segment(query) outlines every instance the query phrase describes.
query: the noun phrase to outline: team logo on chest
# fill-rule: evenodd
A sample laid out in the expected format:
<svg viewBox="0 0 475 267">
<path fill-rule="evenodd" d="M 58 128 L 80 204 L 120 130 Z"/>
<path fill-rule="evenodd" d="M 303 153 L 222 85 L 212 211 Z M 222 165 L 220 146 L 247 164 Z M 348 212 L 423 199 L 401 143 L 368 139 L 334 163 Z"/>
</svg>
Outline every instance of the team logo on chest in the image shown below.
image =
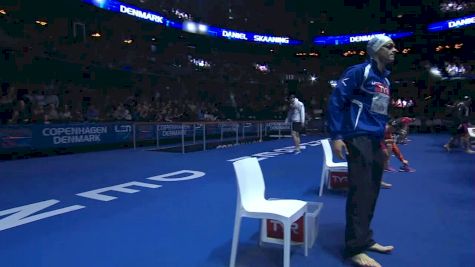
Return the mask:
<svg viewBox="0 0 475 267">
<path fill-rule="evenodd" d="M 375 93 L 379 93 L 383 94 L 388 95 L 390 94 L 390 90 L 388 86 L 387 86 L 382 83 L 378 82 L 374 82 L 372 83 L 375 87 Z"/>
</svg>

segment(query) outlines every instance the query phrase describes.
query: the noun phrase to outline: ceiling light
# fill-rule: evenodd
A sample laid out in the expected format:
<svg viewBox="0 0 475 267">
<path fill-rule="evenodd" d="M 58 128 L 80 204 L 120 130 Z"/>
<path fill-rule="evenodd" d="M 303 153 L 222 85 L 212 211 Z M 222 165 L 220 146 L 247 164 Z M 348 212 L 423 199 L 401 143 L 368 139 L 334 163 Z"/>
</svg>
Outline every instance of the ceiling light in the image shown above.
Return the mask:
<svg viewBox="0 0 475 267">
<path fill-rule="evenodd" d="M 202 33 L 206 33 L 208 29 L 208 26 L 204 24 L 198 24 L 198 31 Z"/>
<path fill-rule="evenodd" d="M 34 22 L 42 26 L 43 26 L 47 25 L 47 22 L 45 21 L 37 20 Z"/>
<path fill-rule="evenodd" d="M 193 33 L 196 33 L 198 29 L 198 25 L 195 23 L 191 21 L 185 21 L 183 25 L 185 31 Z"/>
</svg>

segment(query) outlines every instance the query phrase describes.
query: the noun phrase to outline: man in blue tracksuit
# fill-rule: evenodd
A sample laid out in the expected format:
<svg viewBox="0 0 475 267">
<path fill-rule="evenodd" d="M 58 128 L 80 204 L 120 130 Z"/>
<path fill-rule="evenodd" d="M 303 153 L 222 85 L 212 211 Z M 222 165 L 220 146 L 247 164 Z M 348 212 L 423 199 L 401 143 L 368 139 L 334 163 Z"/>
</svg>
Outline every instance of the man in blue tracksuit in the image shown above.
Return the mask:
<svg viewBox="0 0 475 267">
<path fill-rule="evenodd" d="M 366 249 L 389 254 L 395 247 L 380 245 L 373 240 L 372 233 L 370 226 L 379 192 L 383 172 L 384 160 L 384 155 L 380 146 L 384 136 L 385 126 L 388 120 L 388 108 L 390 101 L 390 83 L 388 79 L 389 72 L 386 67 L 393 62 L 397 51 L 393 41 L 385 35 L 377 35 L 370 40 L 366 46 L 370 61 L 350 67 L 344 73 L 338 82 L 329 100 L 328 115 L 328 122 L 330 134 L 333 141 L 333 150 L 342 159 L 346 157 L 348 164 L 348 170 L 349 190 L 346 205 L 345 254 L 353 263 L 360 266 L 373 266 L 377 267 L 382 266 L 365 253 Z"/>
</svg>

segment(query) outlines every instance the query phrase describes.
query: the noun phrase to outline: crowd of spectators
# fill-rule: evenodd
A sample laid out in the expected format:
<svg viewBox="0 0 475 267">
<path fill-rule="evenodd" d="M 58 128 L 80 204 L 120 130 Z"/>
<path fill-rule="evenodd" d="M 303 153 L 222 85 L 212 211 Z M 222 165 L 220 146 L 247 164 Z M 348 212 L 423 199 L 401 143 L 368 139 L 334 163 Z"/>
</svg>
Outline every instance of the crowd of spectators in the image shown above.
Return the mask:
<svg viewBox="0 0 475 267">
<path fill-rule="evenodd" d="M 218 109 L 214 103 L 202 101 L 194 101 L 190 99 L 168 100 L 162 99 L 158 94 L 149 99 L 136 95 L 132 95 L 126 98 L 108 101 L 109 98 L 99 99 L 86 99 L 89 101 L 69 101 L 66 103 L 60 101 L 58 95 L 54 94 L 46 94 L 45 90 L 37 91 L 33 93 L 20 94 L 16 87 L 4 82 L 2 85 L 2 93 L 0 99 L 0 124 L 18 124 L 41 123 L 47 124 L 54 123 L 89 122 L 128 121 L 153 122 L 196 121 L 213 121 L 226 119 L 222 112 Z M 63 95 L 61 98 L 65 99 Z"/>
</svg>

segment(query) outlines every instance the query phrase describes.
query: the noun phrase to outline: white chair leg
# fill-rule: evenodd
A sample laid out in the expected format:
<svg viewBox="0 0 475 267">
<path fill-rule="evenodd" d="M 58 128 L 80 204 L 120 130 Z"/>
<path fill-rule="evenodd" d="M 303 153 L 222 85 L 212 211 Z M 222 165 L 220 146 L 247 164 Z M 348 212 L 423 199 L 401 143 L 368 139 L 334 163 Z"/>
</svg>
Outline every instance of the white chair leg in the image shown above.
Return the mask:
<svg viewBox="0 0 475 267">
<path fill-rule="evenodd" d="M 309 228 L 308 223 L 309 225 L 307 213 L 306 211 L 304 214 L 304 254 L 307 258 L 308 254 L 309 241 L 308 238 L 309 233 L 308 230 Z"/>
<path fill-rule="evenodd" d="M 326 176 L 326 175 L 328 172 L 328 170 L 324 169 L 322 172 L 319 191 L 319 196 L 322 196 L 324 184 L 325 184 Z"/>
<path fill-rule="evenodd" d="M 230 262 L 229 266 L 232 267 L 236 266 L 235 265 L 237 254 L 237 250 L 239 239 L 240 230 L 241 218 L 237 211 L 236 215 L 235 220 L 233 233 L 232 246 Z"/>
<path fill-rule="evenodd" d="M 283 223 L 284 229 L 284 253 L 283 266 L 286 267 L 290 267 L 290 253 L 291 233 L 291 222 L 285 222 Z"/>
<path fill-rule="evenodd" d="M 262 247 L 264 238 L 267 237 L 267 232 L 265 228 L 265 226 L 267 219 L 260 219 L 261 223 L 260 224 L 260 236 L 259 243 L 258 243 L 260 247 Z"/>
</svg>

